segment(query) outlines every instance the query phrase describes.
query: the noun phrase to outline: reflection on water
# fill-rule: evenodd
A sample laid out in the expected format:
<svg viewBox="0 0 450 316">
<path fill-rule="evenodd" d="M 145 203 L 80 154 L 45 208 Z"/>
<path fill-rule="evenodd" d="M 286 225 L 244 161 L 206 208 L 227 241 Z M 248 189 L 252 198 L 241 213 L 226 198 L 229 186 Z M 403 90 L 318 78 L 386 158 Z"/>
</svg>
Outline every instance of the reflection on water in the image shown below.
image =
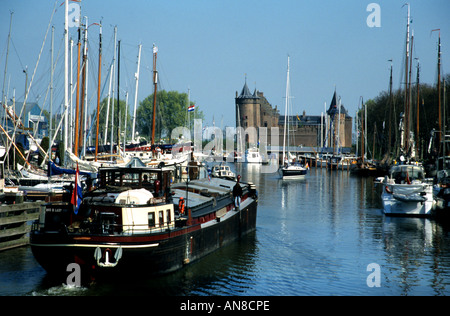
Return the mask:
<svg viewBox="0 0 450 316">
<path fill-rule="evenodd" d="M 177 272 L 156 278 L 108 280 L 76 288 L 67 287 L 62 280 L 51 280 L 34 260 L 28 247 L 0 253 L 0 295 L 332 295 L 450 295 L 450 244 L 449 229 L 441 223 L 426 219 L 402 218 L 392 218 L 382 215 L 380 198 L 371 178 L 361 178 L 352 176 L 347 173 L 312 168 L 305 179 L 284 181 L 277 173 L 264 174 L 259 165 L 231 164 L 233 170 L 242 176 L 242 180 L 256 184 L 259 196 L 257 228 L 255 232 L 232 244 Z M 366 281 L 369 274 L 366 267 L 373 262 L 380 266 L 381 287 L 369 287 Z"/>
</svg>

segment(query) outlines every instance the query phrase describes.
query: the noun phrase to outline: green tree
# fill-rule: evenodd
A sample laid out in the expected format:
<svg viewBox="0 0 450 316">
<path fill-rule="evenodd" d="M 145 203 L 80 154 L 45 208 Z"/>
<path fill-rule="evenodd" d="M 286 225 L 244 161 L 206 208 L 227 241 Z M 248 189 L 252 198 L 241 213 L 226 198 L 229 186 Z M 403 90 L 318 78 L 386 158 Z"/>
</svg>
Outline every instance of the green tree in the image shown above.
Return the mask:
<svg viewBox="0 0 450 316">
<path fill-rule="evenodd" d="M 367 137 L 369 153 L 369 157 L 373 157 L 371 152 L 375 147 L 375 158 L 380 159 L 387 153 L 389 133 L 389 122 L 391 125 L 391 157 L 398 155 L 398 146 L 400 146 L 400 137 L 399 124 L 401 115 L 404 111 L 404 90 L 400 89 L 392 92 L 392 101 L 390 101 L 389 92 L 383 91 L 373 99 L 366 101 L 367 107 Z M 417 107 L 417 89 L 414 85 L 411 90 L 410 123 L 410 129 L 414 134 L 415 141 L 419 156 L 426 159 L 428 147 L 432 130 L 439 130 L 439 120 L 437 84 L 432 85 L 426 84 L 420 84 L 419 91 L 419 104 Z M 445 75 L 446 94 L 445 96 L 446 104 L 444 107 L 443 84 L 441 86 L 441 105 L 442 115 L 446 131 L 450 130 L 449 114 L 450 109 L 448 105 L 450 98 L 450 75 Z M 419 119 L 419 133 L 417 133 L 417 116 Z M 356 118 L 360 121 L 361 116 L 361 109 Z M 389 114 L 392 110 L 391 120 L 389 120 Z M 357 138 L 360 145 L 361 139 Z M 417 109 L 419 110 L 418 116 Z M 376 133 L 374 138 L 375 129 Z"/>
<path fill-rule="evenodd" d="M 156 103 L 155 134 L 155 140 L 159 140 L 165 137 L 170 137 L 173 129 L 177 127 L 189 127 L 188 117 L 190 117 L 192 128 L 194 118 L 200 119 L 204 118 L 203 112 L 196 106 L 194 111 L 190 112 L 189 116 L 187 115 L 188 103 L 188 97 L 187 93 L 180 93 L 176 91 L 168 91 L 162 90 L 157 92 Z M 139 133 L 150 140 L 152 132 L 153 104 L 153 94 L 143 100 L 137 110 L 136 121 L 136 128 Z M 191 101 L 189 105 L 194 105 L 195 103 Z"/>
<path fill-rule="evenodd" d="M 123 135 L 125 127 L 125 116 L 127 123 L 126 122 L 127 130 L 127 140 L 131 139 L 131 127 L 132 119 L 130 115 L 130 111 L 126 112 L 126 100 L 119 100 L 119 111 L 117 111 L 117 100 L 114 99 L 114 113 L 112 113 L 112 98 L 110 101 L 109 117 L 108 120 L 107 142 L 110 142 L 111 124 L 111 115 L 114 120 L 114 132 L 113 130 L 114 143 L 118 142 L 117 141 L 117 129 L 119 126 L 119 119 L 120 121 L 120 129 L 121 137 L 120 141 L 124 142 L 123 141 Z M 104 134 L 106 129 L 105 125 L 106 121 L 107 105 L 107 98 L 104 98 L 101 102 L 100 106 L 99 123 L 99 145 L 103 144 L 105 135 Z M 96 115 L 95 110 L 93 114 L 92 136 L 95 142 L 96 124 Z"/>
</svg>

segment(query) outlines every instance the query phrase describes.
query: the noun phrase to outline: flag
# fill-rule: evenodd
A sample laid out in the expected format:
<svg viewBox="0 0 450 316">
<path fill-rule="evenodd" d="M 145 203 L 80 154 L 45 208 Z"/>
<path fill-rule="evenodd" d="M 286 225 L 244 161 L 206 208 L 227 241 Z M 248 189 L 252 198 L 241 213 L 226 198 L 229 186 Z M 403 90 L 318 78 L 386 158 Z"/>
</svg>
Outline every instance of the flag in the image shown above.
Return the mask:
<svg viewBox="0 0 450 316">
<path fill-rule="evenodd" d="M 195 109 L 195 105 L 190 105 L 188 108 L 188 112 L 194 111 Z"/>
<path fill-rule="evenodd" d="M 78 212 L 78 210 L 82 200 L 82 191 L 81 184 L 79 176 L 79 171 L 78 164 L 77 162 L 77 167 L 75 175 L 75 183 L 72 194 L 71 204 L 74 205 L 74 213 L 77 214 Z"/>
</svg>

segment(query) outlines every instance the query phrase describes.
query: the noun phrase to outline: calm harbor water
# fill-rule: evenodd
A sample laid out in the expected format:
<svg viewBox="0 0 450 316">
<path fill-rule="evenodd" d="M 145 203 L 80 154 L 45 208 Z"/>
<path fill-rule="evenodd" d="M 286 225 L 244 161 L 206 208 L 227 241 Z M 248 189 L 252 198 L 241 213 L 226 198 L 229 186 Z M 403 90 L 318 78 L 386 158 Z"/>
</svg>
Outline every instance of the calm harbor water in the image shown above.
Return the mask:
<svg viewBox="0 0 450 316">
<path fill-rule="evenodd" d="M 309 295 L 450 295 L 450 226 L 427 219 L 405 218 L 389 218 L 382 214 L 380 198 L 375 189 L 372 178 L 359 178 L 346 173 L 312 168 L 304 180 L 280 180 L 278 174 L 263 174 L 257 165 L 233 164 L 232 168 L 242 175 L 243 181 L 252 181 L 257 185 L 259 196 L 257 231 L 244 238 L 175 273 L 153 279 L 132 279 L 104 281 L 76 288 L 64 285 L 64 281 L 51 279 L 34 259 L 29 246 L 0 252 L 0 295 L 182 295 L 234 295 L 238 296 Z M 367 268 L 371 263 L 379 266 L 379 286 L 369 287 L 368 281 L 378 280 L 372 277 L 375 270 Z"/>
</svg>

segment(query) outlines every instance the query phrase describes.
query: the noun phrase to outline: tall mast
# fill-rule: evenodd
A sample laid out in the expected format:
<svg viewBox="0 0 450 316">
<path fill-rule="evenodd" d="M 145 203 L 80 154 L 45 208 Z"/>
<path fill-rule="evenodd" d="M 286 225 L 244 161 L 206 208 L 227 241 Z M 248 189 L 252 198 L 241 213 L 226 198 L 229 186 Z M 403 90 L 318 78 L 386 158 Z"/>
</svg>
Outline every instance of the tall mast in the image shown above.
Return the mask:
<svg viewBox="0 0 450 316">
<path fill-rule="evenodd" d="M 156 108 L 156 104 L 157 84 L 157 77 L 156 62 L 158 49 L 154 44 L 153 46 L 153 78 L 154 88 L 153 105 L 153 109 L 152 126 L 152 130 L 151 145 L 154 145 L 155 141 L 155 126 Z"/>
<path fill-rule="evenodd" d="M 288 54 L 287 73 L 286 89 L 285 102 L 285 111 L 284 128 L 283 147 L 282 163 L 284 166 L 285 162 L 285 158 L 286 152 L 285 154 L 286 142 L 286 128 L 288 133 L 289 133 L 289 129 L 288 116 L 288 112 L 289 92 L 289 73 L 290 61 L 290 57 Z M 288 140 L 288 147 L 289 145 L 289 138 Z"/>
<path fill-rule="evenodd" d="M 68 52 L 69 48 L 68 31 L 68 0 L 65 0 L 65 6 L 64 41 L 65 52 L 64 59 L 64 118 L 64 156 L 65 158 L 65 153 L 68 147 L 68 132 L 69 126 L 68 122 L 69 96 L 69 56 Z M 61 161 L 65 166 L 67 159 L 63 159 L 66 161 Z"/>
<path fill-rule="evenodd" d="M 114 85 L 115 87 L 115 82 L 114 77 L 113 77 L 112 94 L 111 114 L 111 124 L 110 139 L 111 137 L 110 144 L 111 161 L 113 157 L 113 145 L 114 147 L 113 139 L 114 133 L 113 135 L 114 127 L 114 120 L 113 116 L 114 110 L 114 94 L 115 90 Z M 116 51 L 117 45 L 117 40 L 116 42 L 117 32 L 117 26 L 115 26 L 114 29 L 114 48 L 113 61 L 113 65 L 115 65 L 116 55 L 117 49 Z"/>
<path fill-rule="evenodd" d="M 407 141 L 406 153 L 408 153 L 410 148 L 410 136 L 411 108 L 412 104 L 411 100 L 412 96 L 411 90 L 411 86 L 412 60 L 412 51 L 414 36 L 414 32 L 412 32 L 411 41 L 411 47 L 409 67 L 408 89 L 408 101 L 407 99 L 408 106 L 407 110 L 408 108 L 406 119 L 406 143 Z M 412 152 L 411 155 L 413 154 Z"/>
<path fill-rule="evenodd" d="M 362 97 L 361 106 L 362 109 L 361 114 L 361 127 L 362 131 L 361 140 L 361 153 L 362 161 L 364 164 L 365 147 L 364 138 L 365 136 L 364 121 L 365 123 L 364 119 L 363 112 L 365 112 L 363 99 Z"/>
<path fill-rule="evenodd" d="M 136 115 L 137 101 L 138 95 L 139 75 L 140 67 L 140 63 L 141 49 L 142 45 L 140 44 L 138 47 L 138 56 L 137 67 L 137 71 L 135 75 L 136 83 L 135 93 L 134 104 L 133 116 L 132 129 L 132 142 L 134 142 L 135 138 L 135 133 Z"/>
<path fill-rule="evenodd" d="M 53 132 L 52 134 L 53 126 L 53 118 L 52 120 L 53 112 L 53 73 L 54 67 L 53 63 L 54 47 L 54 26 L 52 26 L 51 45 L 51 51 L 50 80 L 50 112 L 49 133 L 49 148 L 48 159 L 52 161 L 52 144 L 53 146 L 52 140 Z"/>
<path fill-rule="evenodd" d="M 99 122 L 100 104 L 101 84 L 101 69 L 102 49 L 102 26 L 100 21 L 99 42 L 99 55 L 98 76 L 98 80 L 97 105 L 96 126 L 96 135 L 95 156 L 95 161 L 97 161 L 98 153 L 99 132 Z"/>
<path fill-rule="evenodd" d="M 406 49 L 405 68 L 405 86 L 404 107 L 404 118 L 407 122 L 408 120 L 407 114 L 409 113 L 408 104 L 408 75 L 409 53 L 409 44 L 410 22 L 410 7 L 409 3 L 404 4 L 408 6 L 407 25 Z M 408 137 L 409 131 L 404 126 L 403 136 L 404 142 L 403 147 L 404 147 L 406 152 L 407 152 L 408 142 Z"/>
<path fill-rule="evenodd" d="M 78 41 L 77 46 L 78 50 L 77 69 L 77 75 L 76 96 L 76 100 L 75 121 L 75 139 L 74 152 L 75 156 L 78 156 L 79 138 L 79 134 L 80 124 L 79 117 L 80 107 L 79 103 L 80 95 L 80 72 L 81 50 L 81 22 L 78 29 Z"/>
<path fill-rule="evenodd" d="M 393 107 L 392 100 L 392 82 L 393 84 L 392 78 L 392 74 L 393 68 L 392 63 L 392 59 L 388 61 L 391 61 L 390 72 L 389 91 L 389 123 L 388 142 L 388 154 L 390 157 L 391 153 L 391 145 L 392 137 L 391 133 L 392 127 L 392 105 Z"/>
<path fill-rule="evenodd" d="M 120 141 L 120 104 L 119 100 L 120 92 L 120 46 L 121 42 L 119 39 L 118 44 L 118 53 L 117 72 L 117 116 L 118 120 L 117 129 L 117 153 L 119 153 Z"/>
<path fill-rule="evenodd" d="M 442 137 L 442 122 L 441 111 L 442 113 L 441 106 L 441 76 L 440 72 L 441 68 L 441 48 L 440 33 L 440 29 L 436 29 L 431 31 L 439 31 L 438 48 L 438 87 L 437 85 L 438 93 L 438 112 L 439 132 L 439 144 L 441 143 Z"/>
<path fill-rule="evenodd" d="M 70 42 L 70 68 L 69 66 L 70 72 L 70 89 L 69 87 L 70 94 L 69 101 L 70 99 L 69 105 L 70 103 L 69 110 L 69 129 L 70 133 L 68 138 L 69 138 L 67 146 L 67 148 L 72 148 L 73 144 L 73 41 L 71 37 Z"/>
<path fill-rule="evenodd" d="M 418 145 L 420 144 L 419 137 L 419 118 L 420 108 L 419 103 L 420 105 L 420 100 L 419 96 L 420 96 L 419 92 L 420 84 L 419 76 L 420 66 L 419 60 L 417 58 L 417 70 L 416 87 L 417 91 L 416 110 L 416 144 Z M 416 146 L 417 156 L 419 156 L 418 153 L 419 153 L 418 148 L 420 146 Z"/>
<path fill-rule="evenodd" d="M 88 103 L 87 105 L 88 98 L 87 94 L 88 84 L 88 60 L 87 49 L 88 41 L 87 43 L 88 37 L 88 18 L 89 17 L 85 16 L 85 21 L 84 44 L 84 53 L 83 60 L 84 64 L 83 71 L 83 89 L 82 93 L 83 95 L 81 107 L 81 112 L 80 119 L 81 117 L 80 140 L 80 146 L 81 144 L 81 140 L 83 140 L 83 155 L 85 155 L 86 139 L 86 121 L 88 109 Z"/>
</svg>

